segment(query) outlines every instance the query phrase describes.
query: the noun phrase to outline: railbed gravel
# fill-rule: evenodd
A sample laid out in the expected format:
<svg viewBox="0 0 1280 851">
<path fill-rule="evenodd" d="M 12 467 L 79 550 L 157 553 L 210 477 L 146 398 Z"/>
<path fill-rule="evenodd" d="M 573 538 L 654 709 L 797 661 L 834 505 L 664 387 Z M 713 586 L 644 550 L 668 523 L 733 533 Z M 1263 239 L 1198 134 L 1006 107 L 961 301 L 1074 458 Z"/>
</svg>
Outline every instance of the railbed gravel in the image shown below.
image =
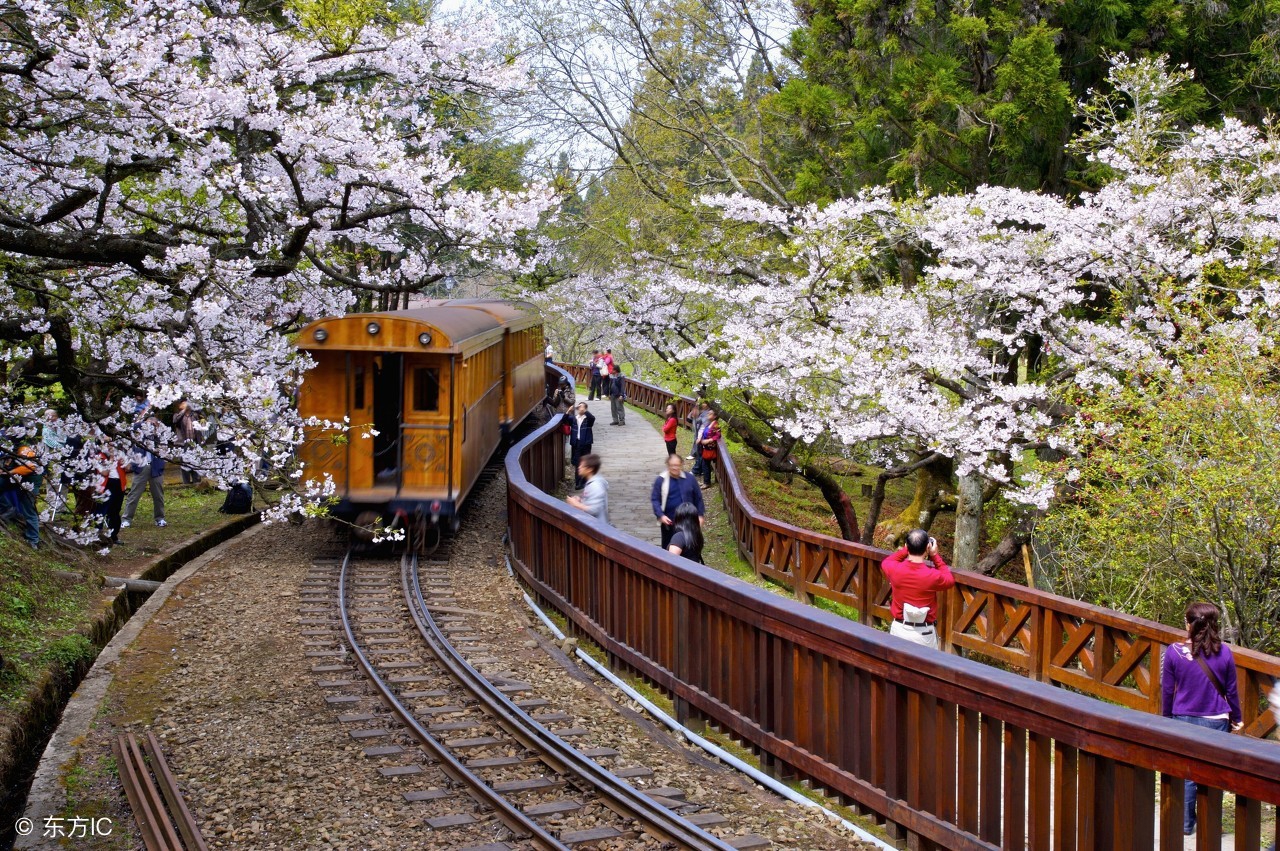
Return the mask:
<svg viewBox="0 0 1280 851">
<path fill-rule="evenodd" d="M 211 849 L 386 849 L 407 847 L 448 848 L 475 842 L 475 833 L 429 829 L 423 820 L 434 808 L 402 800 L 403 791 L 431 784 L 380 776 L 380 761 L 363 756 L 364 743 L 352 739 L 338 716 L 349 709 L 329 706 L 311 668 L 319 660 L 303 655 L 307 614 L 299 614 L 301 585 L 316 559 L 340 553 L 331 531 L 320 525 L 269 527 L 237 545 L 182 584 L 122 659 L 98 724 L 82 751 L 83 783 L 76 800 L 133 825 L 109 760 L 112 731 L 153 729 L 161 740 L 182 789 Z M 544 698 L 588 732 L 572 740 L 577 748 L 610 747 L 620 752 L 605 767 L 646 766 L 655 774 L 631 781 L 642 788 L 676 787 L 703 812 L 720 812 L 730 823 L 713 830 L 726 838 L 755 832 L 780 849 L 872 849 L 812 810 L 781 799 L 655 725 L 629 699 L 568 658 L 525 605 L 520 587 L 506 572 L 500 543 L 505 523 L 505 481 L 500 476 L 479 493 L 451 547 L 449 567 L 458 607 L 490 613 L 465 618 L 470 629 L 486 641 L 484 672 L 513 674 L 535 687 L 531 695 Z M 646 837 L 632 837 L 584 847 L 654 849 L 663 845 Z M 587 818 L 580 813 L 566 816 L 555 826 L 572 829 Z M 139 848 L 118 831 L 111 845 Z"/>
</svg>

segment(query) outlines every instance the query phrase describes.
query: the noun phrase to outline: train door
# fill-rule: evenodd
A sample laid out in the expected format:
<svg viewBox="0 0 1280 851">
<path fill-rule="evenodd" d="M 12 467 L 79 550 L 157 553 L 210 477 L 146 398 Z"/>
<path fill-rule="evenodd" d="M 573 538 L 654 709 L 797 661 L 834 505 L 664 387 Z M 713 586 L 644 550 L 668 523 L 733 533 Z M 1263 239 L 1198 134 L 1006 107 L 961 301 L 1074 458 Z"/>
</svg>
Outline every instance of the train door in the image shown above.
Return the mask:
<svg viewBox="0 0 1280 851">
<path fill-rule="evenodd" d="M 299 393 L 298 408 L 300 416 L 338 424 L 338 427 L 307 426 L 306 440 L 299 453 L 305 464 L 306 481 L 320 484 L 328 474 L 340 493 L 345 493 L 348 486 L 347 446 L 349 437 L 340 427 L 344 417 L 348 415 L 348 402 L 344 387 L 349 375 L 345 352 L 308 352 L 315 361 L 315 366 L 306 373 Z"/>
<path fill-rule="evenodd" d="M 349 424 L 347 451 L 348 490 L 367 490 L 374 486 L 373 454 L 373 440 L 370 436 L 370 427 L 374 425 L 374 390 L 375 356 L 368 352 L 354 351 L 347 353 L 346 362 L 347 386 L 346 391 L 346 414 Z"/>
<path fill-rule="evenodd" d="M 402 490 L 450 497 L 451 400 L 452 358 L 447 355 L 413 355 L 405 359 L 403 387 L 404 409 L 404 471 Z"/>
<path fill-rule="evenodd" d="M 373 438 L 373 467 L 375 488 L 390 486 L 399 490 L 401 479 L 401 434 L 403 399 L 403 379 L 404 355 L 397 353 L 385 353 L 374 357 L 373 398 L 373 428 L 376 433 Z"/>
</svg>

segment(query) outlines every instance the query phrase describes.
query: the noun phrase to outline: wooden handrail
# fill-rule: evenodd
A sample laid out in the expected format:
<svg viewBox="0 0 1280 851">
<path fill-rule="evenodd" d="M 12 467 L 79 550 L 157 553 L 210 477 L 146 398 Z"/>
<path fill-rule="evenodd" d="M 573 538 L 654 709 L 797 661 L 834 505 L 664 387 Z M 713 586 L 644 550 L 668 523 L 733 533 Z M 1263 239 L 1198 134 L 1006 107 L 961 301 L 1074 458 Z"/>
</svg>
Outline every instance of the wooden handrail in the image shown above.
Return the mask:
<svg viewBox="0 0 1280 851">
<path fill-rule="evenodd" d="M 1004 665 L 1035 680 L 1063 685 L 1101 699 L 1155 714 L 1161 711 L 1161 666 L 1166 646 L 1185 640 L 1185 633 L 1167 625 L 971 572 L 956 570 L 957 584 L 940 601 L 938 632 L 943 649 Z M 790 590 L 803 603 L 819 596 L 857 609 L 861 624 L 888 624 L 890 589 L 878 566 L 888 551 L 807 530 L 761 514 L 749 500 L 728 451 L 717 453 L 718 481 L 741 554 L 758 574 Z M 1280 657 L 1233 646 L 1246 735 L 1264 739 L 1276 729 L 1275 716 L 1265 708 L 1265 698 L 1280 675 Z M 667 403 L 675 403 L 682 427 L 695 401 L 643 382 L 627 379 L 629 401 L 654 413 L 662 414 Z M 568 364 L 563 367 L 579 381 L 589 380 L 588 368 Z"/>
<path fill-rule="evenodd" d="M 524 439 L 506 456 L 510 545 L 514 569 L 533 591 L 608 652 L 614 662 L 632 668 L 674 697 L 677 715 L 687 721 L 710 720 L 757 751 L 766 765 L 782 775 L 798 774 L 883 820 L 890 835 L 918 848 L 998 849 L 1181 849 L 1183 777 L 1204 783 L 1200 848 L 1218 847 L 1222 789 L 1236 795 L 1236 848 L 1259 848 L 1262 802 L 1280 803 L 1280 747 L 1118 707 L 952 654 L 932 651 L 679 558 L 614 528 L 599 526 L 530 482 L 526 471 L 548 471 L 563 454 L 563 437 L 553 422 Z"/>
</svg>

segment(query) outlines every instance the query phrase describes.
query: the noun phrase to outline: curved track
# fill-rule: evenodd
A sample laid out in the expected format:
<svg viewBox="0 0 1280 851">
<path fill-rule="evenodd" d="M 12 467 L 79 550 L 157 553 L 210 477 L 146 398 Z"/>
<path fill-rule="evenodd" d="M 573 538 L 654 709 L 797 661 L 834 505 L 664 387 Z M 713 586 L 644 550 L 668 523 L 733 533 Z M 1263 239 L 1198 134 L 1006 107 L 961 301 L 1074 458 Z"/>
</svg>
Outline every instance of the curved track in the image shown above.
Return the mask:
<svg viewBox="0 0 1280 851">
<path fill-rule="evenodd" d="M 416 556 L 402 557 L 397 571 L 401 608 L 391 606 L 393 568 L 386 562 L 357 565 L 349 552 L 339 568 L 337 585 L 341 628 L 354 659 L 398 724 L 429 757 L 427 769 L 442 772 L 442 789 L 421 794 L 423 800 L 453 800 L 445 806 L 454 811 L 426 821 L 431 827 L 459 829 L 458 844 L 473 848 L 529 847 L 563 849 L 590 842 L 624 841 L 645 834 L 681 848 L 726 850 L 734 847 L 671 811 L 671 801 L 644 794 L 572 746 L 507 695 L 530 687 L 507 678 L 486 676 L 466 661 L 445 632 L 450 628 L 433 617 Z M 594 828 L 561 830 L 548 826 L 547 819 L 569 811 L 587 813 Z M 384 774 L 417 773 L 425 767 L 411 765 L 382 770 Z M 373 738 L 389 733 L 376 728 L 351 734 Z M 504 825 L 510 836 L 495 836 L 492 819 Z M 461 791 L 478 805 L 460 807 Z M 465 738 L 444 738 L 448 733 L 465 731 Z M 437 576 L 427 576 L 427 584 L 443 581 Z M 393 673 L 412 668 L 412 677 Z M 543 720 L 562 717 L 557 713 L 546 713 Z M 545 701 L 523 701 L 531 708 Z"/>
</svg>

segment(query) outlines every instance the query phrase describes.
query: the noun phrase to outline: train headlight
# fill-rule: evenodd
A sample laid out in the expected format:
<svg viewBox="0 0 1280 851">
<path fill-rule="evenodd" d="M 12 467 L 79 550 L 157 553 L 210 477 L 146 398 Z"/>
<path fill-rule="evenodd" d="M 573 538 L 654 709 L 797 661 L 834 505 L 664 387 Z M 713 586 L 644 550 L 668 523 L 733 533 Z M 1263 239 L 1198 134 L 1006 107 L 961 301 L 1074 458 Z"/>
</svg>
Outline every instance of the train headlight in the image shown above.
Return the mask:
<svg viewBox="0 0 1280 851">
<path fill-rule="evenodd" d="M 322 343 L 326 341 L 329 335 L 326 329 L 320 328 L 315 330 L 313 335 L 316 342 Z"/>
<path fill-rule="evenodd" d="M 367 324 L 366 328 L 367 332 L 371 335 L 377 335 L 380 331 L 380 325 L 377 321 L 372 321 Z"/>
<path fill-rule="evenodd" d="M 431 345 L 433 338 L 429 332 L 423 332 L 418 335 L 418 342 L 425 347 Z"/>
</svg>

